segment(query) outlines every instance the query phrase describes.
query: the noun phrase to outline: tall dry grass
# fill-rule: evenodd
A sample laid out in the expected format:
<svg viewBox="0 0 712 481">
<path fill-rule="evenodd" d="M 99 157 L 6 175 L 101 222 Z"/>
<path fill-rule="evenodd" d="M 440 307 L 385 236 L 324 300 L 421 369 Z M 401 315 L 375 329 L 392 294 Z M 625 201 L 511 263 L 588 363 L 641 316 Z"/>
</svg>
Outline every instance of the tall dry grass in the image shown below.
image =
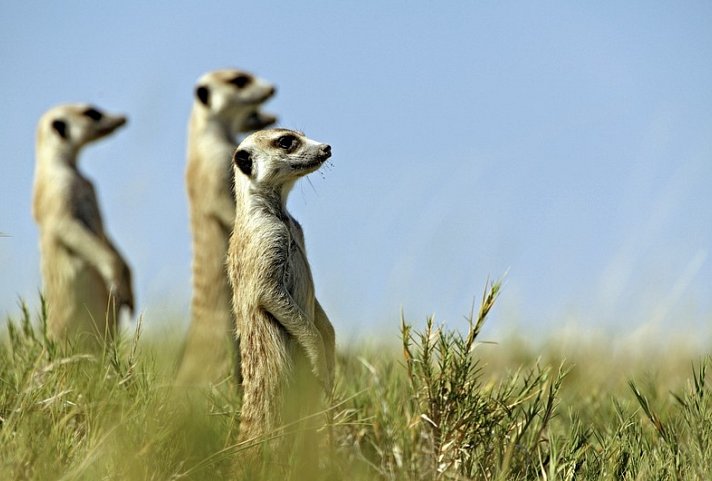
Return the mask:
<svg viewBox="0 0 712 481">
<path fill-rule="evenodd" d="M 429 318 L 421 329 L 401 319 L 402 346 L 343 346 L 339 353 L 336 392 L 325 429 L 322 462 L 307 479 L 404 480 L 457 479 L 461 480 L 712 479 L 712 402 L 707 370 L 710 360 L 688 352 L 656 352 L 644 357 L 614 353 L 604 345 L 589 345 L 565 351 L 552 344 L 539 351 L 519 341 L 492 345 L 481 342 L 481 329 L 500 292 L 498 282 L 486 289 L 479 310 L 472 312 L 465 332 L 450 329 Z M 0 480 L 235 480 L 247 446 L 238 444 L 240 397 L 231 379 L 206 390 L 186 390 L 172 385 L 177 342 L 141 337 L 139 328 L 135 335 L 90 356 L 48 340 L 43 312 L 33 319 L 25 306 L 16 320 L 10 320 L 0 347 Z M 306 479 L 289 460 L 272 460 L 258 478 Z M 288 471 L 273 469 L 277 462 Z"/>
</svg>

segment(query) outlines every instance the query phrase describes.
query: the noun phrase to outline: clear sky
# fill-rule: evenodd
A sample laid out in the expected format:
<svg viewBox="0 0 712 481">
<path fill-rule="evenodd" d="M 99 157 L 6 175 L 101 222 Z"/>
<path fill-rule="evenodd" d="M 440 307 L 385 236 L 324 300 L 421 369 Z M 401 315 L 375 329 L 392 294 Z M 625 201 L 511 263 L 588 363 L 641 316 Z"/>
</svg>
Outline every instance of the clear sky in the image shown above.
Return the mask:
<svg viewBox="0 0 712 481">
<path fill-rule="evenodd" d="M 186 130 L 194 82 L 204 71 L 233 66 L 249 70 L 278 84 L 278 94 L 265 108 L 279 115 L 283 126 L 302 129 L 311 137 L 333 145 L 333 167 L 295 186 L 289 208 L 303 224 L 319 297 L 342 336 L 396 333 L 401 308 L 409 319 L 421 320 L 431 313 L 457 326 L 488 279 L 509 272 L 494 322 L 536 335 L 571 326 L 629 333 L 647 323 L 696 333 L 712 325 L 712 2 L 266 2 L 20 2 L 0 3 L 0 231 L 10 236 L 0 238 L 0 316 L 15 315 L 18 296 L 36 305 L 40 284 L 37 231 L 30 214 L 35 122 L 45 110 L 60 102 L 85 101 L 129 116 L 129 125 L 116 135 L 83 151 L 80 165 L 96 184 L 107 229 L 133 266 L 137 300 L 149 326 L 169 322 L 185 326 L 190 296 L 190 242 L 184 181 Z"/>
</svg>

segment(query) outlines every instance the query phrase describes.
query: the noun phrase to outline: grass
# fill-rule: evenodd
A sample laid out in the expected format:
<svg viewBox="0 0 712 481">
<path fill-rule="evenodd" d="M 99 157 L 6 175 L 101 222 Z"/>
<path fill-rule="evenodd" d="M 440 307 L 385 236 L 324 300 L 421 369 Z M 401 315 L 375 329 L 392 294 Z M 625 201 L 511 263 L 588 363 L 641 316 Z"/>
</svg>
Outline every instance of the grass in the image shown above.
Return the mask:
<svg viewBox="0 0 712 481">
<path fill-rule="evenodd" d="M 490 346 L 479 341 L 480 331 L 500 291 L 496 282 L 487 288 L 478 311 L 470 314 L 467 332 L 452 331 L 428 318 L 422 330 L 401 319 L 402 344 L 399 349 L 346 346 L 339 352 L 335 401 L 330 410 L 332 446 L 313 479 L 390 480 L 522 480 L 651 479 L 712 480 L 712 396 L 707 374 L 710 358 L 695 359 L 693 354 L 670 350 L 645 357 L 616 353 L 604 346 L 579 346 L 565 356 L 555 345 L 536 351 L 518 344 Z M 234 480 L 245 451 L 237 442 L 240 398 L 231 380 L 207 390 L 185 390 L 172 385 L 178 343 L 136 336 L 93 356 L 60 347 L 46 338 L 43 313 L 34 320 L 25 306 L 17 320 L 11 320 L 0 344 L 0 480 Z M 290 473 L 292 479 L 307 479 L 298 472 Z"/>
</svg>

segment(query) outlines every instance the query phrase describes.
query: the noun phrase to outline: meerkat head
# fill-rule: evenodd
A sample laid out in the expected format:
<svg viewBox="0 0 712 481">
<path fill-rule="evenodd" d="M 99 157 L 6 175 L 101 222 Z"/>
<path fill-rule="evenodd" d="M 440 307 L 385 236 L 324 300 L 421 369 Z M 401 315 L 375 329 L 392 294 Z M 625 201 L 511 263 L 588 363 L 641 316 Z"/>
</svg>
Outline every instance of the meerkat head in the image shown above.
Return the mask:
<svg viewBox="0 0 712 481">
<path fill-rule="evenodd" d="M 237 148 L 233 156 L 236 175 L 244 175 L 248 177 L 253 185 L 280 188 L 285 186 L 290 187 L 301 177 L 317 170 L 325 161 L 331 157 L 331 146 L 307 138 L 302 132 L 284 129 L 269 129 L 256 132 L 244 139 Z"/>
<path fill-rule="evenodd" d="M 43 115 L 38 124 L 38 136 L 41 141 L 71 148 L 76 150 L 89 143 L 109 135 L 128 121 L 124 115 L 112 115 L 102 111 L 96 107 L 89 104 L 67 104 L 52 108 Z"/>
<path fill-rule="evenodd" d="M 274 85 L 245 71 L 234 69 L 224 69 L 210 72 L 203 75 L 198 81 L 195 88 L 195 106 L 207 116 L 220 120 L 236 132 L 254 131 L 253 127 L 263 128 L 275 122 L 276 118 L 268 114 L 262 114 L 258 111 L 259 106 L 275 94 L 276 90 Z"/>
</svg>

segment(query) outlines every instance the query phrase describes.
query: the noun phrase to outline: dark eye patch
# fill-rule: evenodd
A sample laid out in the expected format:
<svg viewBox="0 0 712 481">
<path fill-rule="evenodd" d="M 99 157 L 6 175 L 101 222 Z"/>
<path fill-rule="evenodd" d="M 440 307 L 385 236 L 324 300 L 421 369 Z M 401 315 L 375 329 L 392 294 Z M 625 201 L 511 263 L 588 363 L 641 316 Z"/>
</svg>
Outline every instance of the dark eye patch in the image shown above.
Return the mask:
<svg viewBox="0 0 712 481">
<path fill-rule="evenodd" d="M 103 117 L 102 113 L 96 109 L 92 107 L 89 108 L 82 112 L 83 115 L 91 119 L 96 122 L 100 121 Z"/>
<path fill-rule="evenodd" d="M 251 83 L 252 79 L 250 76 L 243 74 L 238 74 L 227 82 L 239 88 L 243 88 L 247 86 L 247 85 Z"/>
<path fill-rule="evenodd" d="M 293 135 L 285 135 L 277 138 L 276 145 L 280 148 L 286 150 L 290 150 L 296 147 L 298 143 L 298 139 Z"/>
</svg>

